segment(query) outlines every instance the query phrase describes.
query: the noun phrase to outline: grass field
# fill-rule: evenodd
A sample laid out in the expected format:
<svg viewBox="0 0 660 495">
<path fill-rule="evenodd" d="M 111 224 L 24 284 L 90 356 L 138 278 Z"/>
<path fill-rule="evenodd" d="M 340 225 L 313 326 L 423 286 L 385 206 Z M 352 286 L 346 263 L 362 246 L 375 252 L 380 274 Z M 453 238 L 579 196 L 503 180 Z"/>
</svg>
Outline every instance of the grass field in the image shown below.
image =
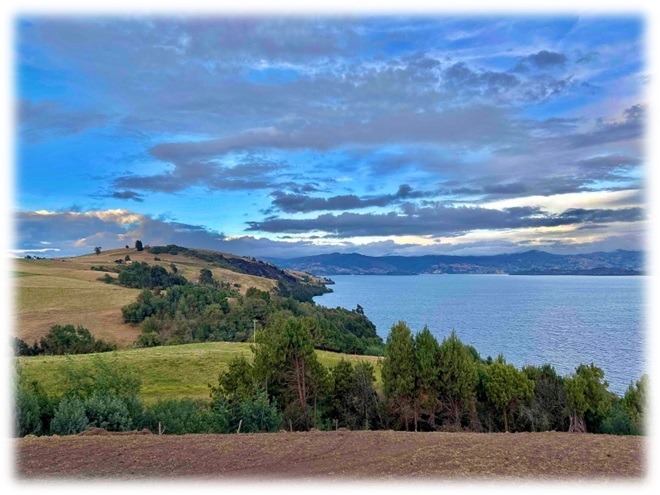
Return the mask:
<svg viewBox="0 0 660 495">
<path fill-rule="evenodd" d="M 191 344 L 140 349 L 131 349 L 109 353 L 66 356 L 43 356 L 18 358 L 24 377 L 29 380 L 37 380 L 52 393 L 56 394 L 62 391 L 65 376 L 64 369 L 68 366 L 76 368 L 91 364 L 94 359 L 114 360 L 136 372 L 142 382 L 141 394 L 146 403 L 151 403 L 162 399 L 181 398 L 189 398 L 204 399 L 209 397 L 209 384 L 216 384 L 219 373 L 227 368 L 229 361 L 236 356 L 244 355 L 251 361 L 250 344 L 244 343 L 216 342 L 212 343 Z M 342 357 L 355 363 L 365 359 L 375 365 L 378 386 L 380 382 L 380 370 L 376 363 L 378 358 L 371 356 L 347 355 L 322 351 L 317 351 L 320 362 L 326 366 L 334 366 Z"/>
</svg>

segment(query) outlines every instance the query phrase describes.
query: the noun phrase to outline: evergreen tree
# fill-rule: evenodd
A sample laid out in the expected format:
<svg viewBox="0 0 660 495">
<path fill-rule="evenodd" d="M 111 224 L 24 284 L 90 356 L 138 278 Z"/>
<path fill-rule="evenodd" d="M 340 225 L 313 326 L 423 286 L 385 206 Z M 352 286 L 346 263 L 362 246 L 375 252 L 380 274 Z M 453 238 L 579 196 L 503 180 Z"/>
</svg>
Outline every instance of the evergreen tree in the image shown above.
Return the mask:
<svg viewBox="0 0 660 495">
<path fill-rule="evenodd" d="M 582 364 L 577 367 L 575 373 L 566 380 L 567 399 L 570 416 L 570 422 L 569 431 L 574 432 L 583 433 L 587 431 L 587 426 L 585 422 L 585 414 L 590 413 L 597 416 L 605 414 L 611 403 L 611 397 L 607 390 L 608 382 L 604 380 L 604 371 L 592 363 L 588 366 Z"/>
<path fill-rule="evenodd" d="M 425 416 L 430 427 L 435 428 L 435 417 L 439 405 L 438 396 L 438 385 L 439 373 L 438 358 L 439 344 L 426 325 L 424 329 L 415 336 L 414 346 L 415 358 L 415 399 L 416 421 L 418 415 L 421 414 Z"/>
<path fill-rule="evenodd" d="M 439 380 L 440 398 L 447 410 L 447 419 L 456 429 L 460 429 L 463 416 L 474 406 L 476 386 L 478 381 L 477 366 L 471 354 L 458 338 L 453 329 L 451 335 L 443 340 L 438 351 Z"/>
<path fill-rule="evenodd" d="M 135 247 L 137 251 L 143 251 L 143 245 L 141 240 L 136 240 L 135 243 Z"/>
<path fill-rule="evenodd" d="M 505 431 L 509 432 L 508 421 L 508 413 L 514 409 L 517 400 L 532 399 L 534 392 L 534 382 L 528 378 L 524 373 L 518 370 L 512 365 L 506 363 L 501 353 L 497 360 L 487 367 L 487 375 L 486 392 L 489 400 L 498 408 L 502 411 Z"/>
<path fill-rule="evenodd" d="M 402 420 L 408 431 L 410 419 L 414 416 L 415 376 L 415 360 L 414 341 L 410 329 L 403 321 L 400 321 L 392 327 L 386 342 L 385 358 L 382 367 L 382 377 L 384 393 L 396 415 Z"/>
</svg>

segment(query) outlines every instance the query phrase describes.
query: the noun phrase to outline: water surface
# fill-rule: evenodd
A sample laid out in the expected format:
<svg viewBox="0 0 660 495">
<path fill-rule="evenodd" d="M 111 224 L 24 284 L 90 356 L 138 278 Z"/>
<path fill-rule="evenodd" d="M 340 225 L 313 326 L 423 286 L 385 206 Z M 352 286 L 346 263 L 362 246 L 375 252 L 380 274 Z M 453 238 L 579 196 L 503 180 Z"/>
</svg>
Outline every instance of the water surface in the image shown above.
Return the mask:
<svg viewBox="0 0 660 495">
<path fill-rule="evenodd" d="M 334 292 L 314 298 L 317 303 L 326 306 L 353 309 L 360 303 L 369 319 L 376 325 L 378 334 L 385 340 L 392 325 L 403 319 L 415 334 L 426 324 L 440 342 L 454 328 L 462 342 L 475 346 L 483 357 L 503 354 L 508 362 L 518 366 L 549 363 L 562 375 L 571 374 L 577 365 L 592 362 L 603 369 L 611 391 L 622 395 L 630 382 L 638 380 L 645 369 L 645 333 L 646 329 L 645 294 L 646 277 L 530 276 L 486 275 L 429 275 L 411 276 L 362 276 L 342 275 L 332 276 Z"/>
</svg>

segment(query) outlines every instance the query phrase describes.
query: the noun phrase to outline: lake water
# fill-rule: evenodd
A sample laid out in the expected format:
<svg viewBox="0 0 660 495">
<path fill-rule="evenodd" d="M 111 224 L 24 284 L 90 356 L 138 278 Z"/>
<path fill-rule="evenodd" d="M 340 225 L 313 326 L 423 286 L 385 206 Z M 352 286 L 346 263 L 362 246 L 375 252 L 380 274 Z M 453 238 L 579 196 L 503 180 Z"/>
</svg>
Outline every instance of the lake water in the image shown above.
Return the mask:
<svg viewBox="0 0 660 495">
<path fill-rule="evenodd" d="M 592 362 L 603 369 L 611 391 L 622 395 L 630 383 L 638 380 L 646 370 L 645 345 L 647 314 L 645 309 L 646 277 L 528 276 L 488 275 L 428 275 L 411 276 L 360 276 L 342 275 L 332 276 L 334 292 L 313 299 L 322 306 L 354 309 L 360 303 L 366 315 L 376 326 L 378 334 L 385 340 L 392 325 L 401 320 L 405 321 L 415 334 L 427 325 L 439 342 L 454 329 L 462 342 L 473 345 L 484 358 L 502 353 L 508 362 L 518 367 L 551 363 L 561 375 L 571 374 L 580 363 L 588 364 Z"/>
</svg>

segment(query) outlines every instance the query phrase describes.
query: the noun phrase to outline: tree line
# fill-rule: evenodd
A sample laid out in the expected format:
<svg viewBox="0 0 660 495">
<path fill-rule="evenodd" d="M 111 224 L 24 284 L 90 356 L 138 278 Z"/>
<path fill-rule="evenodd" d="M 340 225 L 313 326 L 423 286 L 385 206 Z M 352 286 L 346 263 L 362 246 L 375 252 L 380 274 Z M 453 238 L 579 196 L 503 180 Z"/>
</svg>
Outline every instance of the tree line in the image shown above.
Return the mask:
<svg viewBox="0 0 660 495">
<path fill-rule="evenodd" d="M 549 365 L 515 368 L 502 357 L 482 359 L 474 347 L 463 344 L 454 331 L 439 343 L 427 328 L 414 335 L 403 321 L 393 325 L 387 339 L 385 356 L 379 363 L 383 388 L 376 387 L 376 370 L 370 362 L 353 363 L 343 360 L 331 368 L 320 364 L 314 349 L 314 335 L 318 330 L 318 321 L 311 317 L 280 314 L 273 318 L 251 347 L 252 361 L 242 357 L 234 358 L 209 391 L 209 399 L 205 401 L 183 399 L 163 401 L 145 406 L 139 398 L 140 379 L 124 367 L 95 359 L 91 367 L 67 371 L 67 385 L 63 396 L 50 395 L 35 382 L 27 383 L 19 377 L 16 382 L 16 434 L 73 434 L 93 425 L 113 431 L 146 428 L 155 433 L 177 434 L 194 433 L 266 432 L 282 430 L 387 429 L 426 431 L 565 431 L 643 435 L 648 377 L 644 376 L 619 397 L 608 391 L 602 370 L 593 364 L 578 366 L 573 374 L 563 378 Z"/>
</svg>

